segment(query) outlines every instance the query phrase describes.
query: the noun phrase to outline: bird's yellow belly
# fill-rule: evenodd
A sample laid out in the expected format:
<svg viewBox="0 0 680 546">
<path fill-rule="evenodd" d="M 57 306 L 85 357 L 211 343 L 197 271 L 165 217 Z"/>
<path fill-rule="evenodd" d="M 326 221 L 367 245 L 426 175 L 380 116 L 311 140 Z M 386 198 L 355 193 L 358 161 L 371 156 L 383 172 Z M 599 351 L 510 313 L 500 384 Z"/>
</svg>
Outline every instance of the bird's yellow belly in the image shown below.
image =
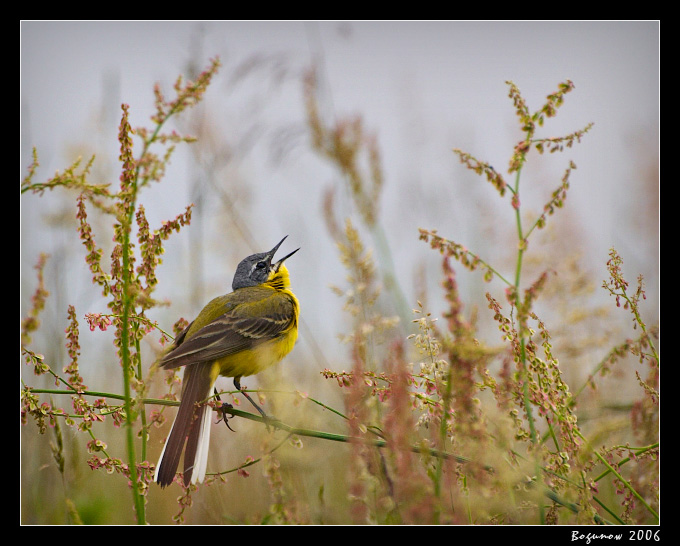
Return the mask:
<svg viewBox="0 0 680 546">
<path fill-rule="evenodd" d="M 219 359 L 216 363 L 219 367 L 219 375 L 230 377 L 238 377 L 254 375 L 259 373 L 265 369 L 281 361 L 293 348 L 297 338 L 297 328 L 291 328 L 288 332 L 272 340 L 265 341 L 250 349 L 245 351 Z"/>
</svg>

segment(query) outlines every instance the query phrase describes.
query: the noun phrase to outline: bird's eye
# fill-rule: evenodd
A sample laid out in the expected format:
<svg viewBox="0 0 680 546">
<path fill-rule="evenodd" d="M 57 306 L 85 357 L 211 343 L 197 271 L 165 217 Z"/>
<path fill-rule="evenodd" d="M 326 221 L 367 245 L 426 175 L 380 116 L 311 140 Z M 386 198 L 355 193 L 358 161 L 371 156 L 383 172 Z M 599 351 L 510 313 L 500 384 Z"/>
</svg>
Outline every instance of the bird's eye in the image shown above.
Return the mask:
<svg viewBox="0 0 680 546">
<path fill-rule="evenodd" d="M 266 267 L 266 263 L 263 261 L 261 261 L 257 263 L 256 266 L 257 269 L 262 269 Z"/>
</svg>

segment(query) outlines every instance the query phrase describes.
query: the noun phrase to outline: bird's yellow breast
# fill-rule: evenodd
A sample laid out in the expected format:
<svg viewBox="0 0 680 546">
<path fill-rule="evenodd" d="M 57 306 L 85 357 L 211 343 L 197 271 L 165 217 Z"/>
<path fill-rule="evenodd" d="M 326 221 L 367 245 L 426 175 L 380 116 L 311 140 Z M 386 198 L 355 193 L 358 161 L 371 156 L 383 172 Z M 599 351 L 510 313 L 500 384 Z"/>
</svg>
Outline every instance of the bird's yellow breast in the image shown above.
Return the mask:
<svg viewBox="0 0 680 546">
<path fill-rule="evenodd" d="M 262 342 L 248 350 L 224 357 L 215 362 L 219 370 L 218 375 L 230 377 L 237 377 L 254 375 L 279 362 L 293 349 L 298 335 L 297 324 L 285 333 L 276 338 Z"/>
</svg>

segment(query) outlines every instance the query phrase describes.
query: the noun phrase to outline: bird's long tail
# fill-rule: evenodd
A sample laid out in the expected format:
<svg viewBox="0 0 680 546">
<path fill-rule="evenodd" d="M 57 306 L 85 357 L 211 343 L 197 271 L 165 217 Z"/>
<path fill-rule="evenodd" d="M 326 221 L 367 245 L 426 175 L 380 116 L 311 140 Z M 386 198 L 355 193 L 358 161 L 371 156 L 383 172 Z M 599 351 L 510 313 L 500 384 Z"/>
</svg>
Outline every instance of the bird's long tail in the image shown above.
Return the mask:
<svg viewBox="0 0 680 546">
<path fill-rule="evenodd" d="M 206 469 L 210 434 L 211 410 L 205 404 L 201 404 L 209 395 L 215 380 L 211 374 L 212 363 L 200 363 L 185 368 L 184 377 L 184 385 L 180 407 L 156 467 L 154 479 L 162 487 L 169 485 L 173 481 L 185 444 L 186 448 L 184 458 L 184 484 L 202 482 L 205 475 Z"/>
</svg>

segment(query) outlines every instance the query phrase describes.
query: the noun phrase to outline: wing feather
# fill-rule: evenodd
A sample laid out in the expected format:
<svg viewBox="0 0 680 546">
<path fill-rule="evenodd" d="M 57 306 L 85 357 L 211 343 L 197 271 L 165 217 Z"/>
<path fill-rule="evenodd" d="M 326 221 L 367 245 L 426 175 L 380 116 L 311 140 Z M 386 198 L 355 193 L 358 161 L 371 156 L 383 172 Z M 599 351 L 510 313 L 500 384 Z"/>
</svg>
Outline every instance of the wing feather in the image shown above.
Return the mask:
<svg viewBox="0 0 680 546">
<path fill-rule="evenodd" d="M 295 303 L 283 292 L 269 290 L 262 296 L 233 304 L 227 301 L 225 306 L 228 310 L 195 332 L 191 332 L 191 325 L 177 338 L 176 347 L 163 357 L 160 363 L 162 367 L 170 369 L 202 362 L 216 360 L 256 346 L 260 343 L 271 340 L 286 333 L 296 322 Z M 195 322 L 200 320 L 200 315 Z"/>
</svg>

